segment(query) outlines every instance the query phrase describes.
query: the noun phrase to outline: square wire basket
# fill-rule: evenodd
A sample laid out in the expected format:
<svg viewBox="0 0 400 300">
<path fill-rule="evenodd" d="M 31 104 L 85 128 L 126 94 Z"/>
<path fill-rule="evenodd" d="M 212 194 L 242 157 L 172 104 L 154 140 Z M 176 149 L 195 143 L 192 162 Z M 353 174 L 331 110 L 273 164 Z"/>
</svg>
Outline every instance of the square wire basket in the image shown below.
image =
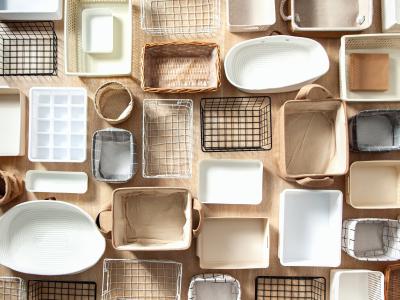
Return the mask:
<svg viewBox="0 0 400 300">
<path fill-rule="evenodd" d="M 33 280 L 29 280 L 28 283 L 28 299 L 33 300 L 96 300 L 97 286 L 95 282 L 75 281 L 55 281 Z"/>
<path fill-rule="evenodd" d="M 182 269 L 182 264 L 173 261 L 145 260 L 115 259 L 105 259 L 103 266 L 103 275 L 102 300 L 133 299 L 160 300 L 168 300 L 172 299 L 179 300 L 181 293 Z"/>
<path fill-rule="evenodd" d="M 142 149 L 143 153 L 143 177 L 148 178 L 189 178 L 192 174 L 192 151 L 193 129 L 193 104 L 192 100 L 144 100 L 143 107 L 143 145 Z"/>
<path fill-rule="evenodd" d="M 141 0 L 141 27 L 146 33 L 154 35 L 176 35 L 185 37 L 189 37 L 207 35 L 213 35 L 220 27 L 220 0 Z"/>
<path fill-rule="evenodd" d="M 20 278 L 16 277 L 12 277 L 2 276 L 0 278 L 0 299 L 5 300 L 25 300 L 26 298 L 26 286 L 25 281 Z"/>
<path fill-rule="evenodd" d="M 233 97 L 211 98 L 202 98 L 200 107 L 201 133 L 202 151 L 207 152 L 251 151 L 264 151 L 272 149 L 272 129 L 271 106 L 271 98 L 267 96 L 256 96 L 254 97 Z"/>
</svg>

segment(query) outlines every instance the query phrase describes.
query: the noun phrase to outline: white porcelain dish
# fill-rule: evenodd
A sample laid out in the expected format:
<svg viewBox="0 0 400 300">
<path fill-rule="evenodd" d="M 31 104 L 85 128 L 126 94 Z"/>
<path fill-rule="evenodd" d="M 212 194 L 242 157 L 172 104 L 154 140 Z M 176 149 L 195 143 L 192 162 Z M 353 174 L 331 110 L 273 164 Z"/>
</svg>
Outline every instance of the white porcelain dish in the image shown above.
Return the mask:
<svg viewBox="0 0 400 300">
<path fill-rule="evenodd" d="M 382 18 L 382 31 L 385 32 L 400 32 L 400 2 L 397 0 L 382 0 L 381 4 Z"/>
<path fill-rule="evenodd" d="M 16 20 L 35 21 L 39 21 L 62 20 L 62 0 L 0 0 L 0 20 Z"/>
<path fill-rule="evenodd" d="M 232 160 L 211 159 L 207 160 L 202 160 L 199 164 L 199 181 L 198 185 L 199 189 L 198 194 L 199 199 L 202 203 L 227 204 L 257 204 L 261 203 L 262 199 L 263 169 L 263 165 L 261 161 L 257 160 Z"/>
<path fill-rule="evenodd" d="M 90 9 L 84 9 L 82 12 L 82 42 L 83 50 L 87 53 L 111 53 L 113 50 L 113 19 L 112 10 L 105 8 L 92 8 Z"/>
<path fill-rule="evenodd" d="M 343 196 L 340 190 L 309 190 L 287 189 L 280 194 L 279 234 L 279 245 L 278 254 L 280 261 L 283 266 L 303 266 L 326 267 L 336 267 L 340 265 L 341 261 L 341 238 L 342 206 Z"/>
<path fill-rule="evenodd" d="M 15 271 L 30 274 L 51 276 L 73 274 L 85 271 L 96 264 L 105 251 L 105 240 L 92 219 L 85 211 L 74 205 L 65 202 L 45 200 L 38 200 L 22 203 L 12 208 L 0 217 L 0 264 L 5 266 Z"/>
<path fill-rule="evenodd" d="M 325 50 L 321 44 L 311 39 L 284 35 L 276 35 L 248 40 L 237 44 L 229 50 L 225 58 L 224 64 L 226 77 L 230 83 L 242 91 L 250 93 L 276 93 L 293 91 L 298 89 L 305 85 L 313 82 L 326 73 L 329 69 L 329 59 Z"/>
<path fill-rule="evenodd" d="M 86 160 L 87 130 L 87 93 L 84 88 L 71 88 L 35 87 L 30 89 L 29 104 L 29 145 L 28 156 L 30 161 L 37 162 L 83 162 Z"/>
<path fill-rule="evenodd" d="M 86 193 L 88 186 L 88 177 L 86 173 L 82 172 L 72 172 L 54 171 L 50 171 L 30 170 L 26 173 L 25 182 L 25 186 L 28 192 L 68 193 L 73 193 L 82 194 Z"/>
</svg>

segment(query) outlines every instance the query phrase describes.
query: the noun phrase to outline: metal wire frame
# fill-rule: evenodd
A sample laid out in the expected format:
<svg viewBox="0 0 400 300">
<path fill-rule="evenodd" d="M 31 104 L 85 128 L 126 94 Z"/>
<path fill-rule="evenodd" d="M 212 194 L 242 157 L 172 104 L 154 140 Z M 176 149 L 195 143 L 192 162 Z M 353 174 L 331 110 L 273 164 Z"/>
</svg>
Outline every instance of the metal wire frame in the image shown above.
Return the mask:
<svg viewBox="0 0 400 300">
<path fill-rule="evenodd" d="M 95 282 L 77 281 L 55 281 L 33 280 L 29 280 L 28 283 L 28 299 L 31 300 L 96 300 L 97 286 Z"/>
<path fill-rule="evenodd" d="M 161 300 L 180 299 L 182 276 L 182 264 L 173 261 L 151 260 L 112 259 L 105 259 L 103 266 L 103 275 L 102 300 L 131 299 Z"/>
<path fill-rule="evenodd" d="M 192 169 L 193 112 L 193 104 L 192 100 L 144 100 L 143 105 L 143 166 L 142 170 L 144 178 L 186 178 L 191 177 Z"/>
<path fill-rule="evenodd" d="M 57 37 L 54 28 L 54 22 L 0 22 L 0 75 L 6 76 L 17 75 L 57 75 Z"/>
<path fill-rule="evenodd" d="M 0 299 L 5 300 L 25 300 L 26 298 L 26 287 L 25 283 L 22 279 L 17 277 L 13 277 L 1 276 L 0 279 Z"/>
<path fill-rule="evenodd" d="M 306 299 L 315 300 L 324 300 L 326 297 L 326 279 L 323 277 L 305 277 L 263 276 L 259 276 L 256 278 L 255 289 L 256 300 L 263 300 L 267 299 L 278 300 L 286 299 L 285 300 L 297 299 L 308 300 Z"/>
<path fill-rule="evenodd" d="M 272 149 L 272 128 L 271 105 L 271 98 L 267 96 L 257 96 L 253 97 L 233 97 L 211 98 L 202 98 L 200 108 L 201 138 L 202 150 L 205 152 L 220 152 L 243 151 L 264 151 Z"/>
<path fill-rule="evenodd" d="M 141 0 L 141 27 L 146 33 L 154 35 L 181 35 L 189 37 L 214 34 L 220 27 L 220 0 Z"/>
</svg>

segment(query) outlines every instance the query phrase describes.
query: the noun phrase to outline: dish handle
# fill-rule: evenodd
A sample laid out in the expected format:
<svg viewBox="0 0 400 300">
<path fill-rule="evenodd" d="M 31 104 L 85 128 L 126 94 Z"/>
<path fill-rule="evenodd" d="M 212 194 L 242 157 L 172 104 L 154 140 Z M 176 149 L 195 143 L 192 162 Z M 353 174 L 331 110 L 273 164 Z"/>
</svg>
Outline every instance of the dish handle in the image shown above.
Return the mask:
<svg viewBox="0 0 400 300">
<path fill-rule="evenodd" d="M 306 177 L 301 179 L 297 179 L 296 182 L 300 185 L 307 187 L 318 187 L 316 188 L 326 187 L 331 185 L 335 182 L 334 181 L 333 177 L 326 176 L 328 177 L 320 178 L 316 178 Z"/>
<path fill-rule="evenodd" d="M 105 205 L 104 205 L 98 213 L 96 217 L 95 222 L 99 230 L 103 235 L 105 238 L 110 239 L 111 239 L 111 231 L 110 229 L 106 229 L 100 225 L 100 218 L 103 213 L 107 212 L 111 212 L 111 204 L 109 203 Z"/>
<path fill-rule="evenodd" d="M 321 95 L 322 94 L 326 99 L 330 99 L 333 98 L 333 97 L 330 91 L 324 87 L 320 85 L 316 84 L 310 84 L 301 88 L 297 95 L 296 94 L 295 100 L 319 100 L 324 98 L 318 97 L 312 97 L 311 95 L 312 91 L 316 91 L 320 92 L 317 94 Z"/>
<path fill-rule="evenodd" d="M 289 16 L 285 14 L 285 8 L 287 1 L 288 0 L 282 0 L 280 4 L 280 12 L 281 18 L 285 21 L 290 21 L 292 20 L 292 16 L 290 14 Z"/>
<path fill-rule="evenodd" d="M 196 229 L 193 229 L 193 236 L 197 238 L 201 230 L 202 224 L 203 226 L 204 216 L 204 211 L 202 205 L 198 199 L 194 197 L 193 202 L 193 209 L 196 210 L 199 216 L 199 218 L 198 225 Z"/>
</svg>

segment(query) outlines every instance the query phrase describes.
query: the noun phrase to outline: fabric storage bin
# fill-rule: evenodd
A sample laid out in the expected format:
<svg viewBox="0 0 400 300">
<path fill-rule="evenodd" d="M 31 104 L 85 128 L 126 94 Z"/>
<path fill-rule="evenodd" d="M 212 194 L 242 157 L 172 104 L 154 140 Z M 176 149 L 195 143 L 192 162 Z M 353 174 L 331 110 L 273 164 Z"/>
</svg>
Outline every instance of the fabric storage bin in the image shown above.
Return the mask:
<svg viewBox="0 0 400 300">
<path fill-rule="evenodd" d="M 364 300 L 366 299 L 371 300 L 384 300 L 384 276 L 382 272 L 365 270 L 352 270 L 336 269 L 330 271 L 330 300 Z"/>
<path fill-rule="evenodd" d="M 92 173 L 96 180 L 117 183 L 126 182 L 130 180 L 136 172 L 137 168 L 136 141 L 132 133 L 123 129 L 110 128 L 101 130 L 95 132 L 93 136 L 92 149 Z"/>
<path fill-rule="evenodd" d="M 279 223 L 279 242 L 278 255 L 280 262 L 283 266 L 304 266 L 327 267 L 336 267 L 340 265 L 341 261 L 340 241 L 341 237 L 340 232 L 340 226 L 342 222 L 342 206 L 343 196 L 340 190 L 307 190 L 285 189 L 280 196 Z"/>
<path fill-rule="evenodd" d="M 201 205 L 197 200 L 193 200 L 191 194 L 187 189 L 179 188 L 146 187 L 142 188 L 131 188 L 123 188 L 114 190 L 112 198 L 112 204 L 102 209 L 98 215 L 96 221 L 102 232 L 111 236 L 113 246 L 116 250 L 139 251 L 185 250 L 189 248 L 191 244 L 192 236 L 192 208 L 198 212 L 200 216 L 199 227 L 193 231 L 193 235 L 196 236 L 201 225 L 202 219 L 202 210 Z M 112 231 L 108 231 L 100 225 L 100 215 L 107 211 L 112 211 Z"/>
<path fill-rule="evenodd" d="M 192 277 L 189 287 L 188 296 L 188 300 L 207 300 L 211 299 L 226 300 L 241 300 L 241 292 L 240 285 L 239 281 L 229 275 L 221 274 L 200 274 Z"/>
<path fill-rule="evenodd" d="M 399 287 L 400 277 L 400 264 L 396 263 L 398 264 L 393 264 L 386 267 L 385 274 L 385 300 L 395 300 L 400 299 L 400 291 Z"/>
<path fill-rule="evenodd" d="M 349 133 L 350 147 L 352 151 L 367 152 L 376 152 L 395 151 L 400 150 L 400 110 L 368 110 L 362 111 L 350 119 L 349 124 Z"/>
<path fill-rule="evenodd" d="M 25 300 L 27 299 L 26 294 L 26 284 L 24 280 L 18 277 L 5 276 L 1 276 L 0 279 L 0 297 L 5 300 Z"/>
<path fill-rule="evenodd" d="M 142 89 L 147 92 L 164 93 L 186 93 L 209 92 L 217 90 L 221 84 L 220 49 L 218 45 L 214 43 L 192 41 L 194 42 L 171 42 L 146 44 L 143 48 L 142 53 L 141 82 Z"/>
<path fill-rule="evenodd" d="M 382 25 L 382 31 L 385 32 L 400 32 L 400 17 L 398 11 L 399 13 L 400 8 L 398 0 L 383 0 L 381 1 Z"/>
<path fill-rule="evenodd" d="M 269 222 L 267 218 L 226 217 L 207 217 L 204 221 L 199 234 L 196 246 L 196 253 L 200 261 L 200 268 L 205 269 L 240 269 L 267 268 L 269 265 Z"/>
<path fill-rule="evenodd" d="M 319 32 L 344 32 L 365 30 L 371 26 L 373 18 L 373 0 L 338 0 L 332 1 L 310 0 L 281 0 L 280 9 L 281 18 L 285 21 L 289 21 L 292 32 L 302 33 Z M 284 11 L 288 2 L 289 6 L 289 15 L 287 16 Z"/>
<path fill-rule="evenodd" d="M 399 238 L 400 234 L 400 221 L 396 220 L 372 218 L 363 218 L 359 219 L 351 219 L 343 221 L 342 234 L 342 249 L 350 256 L 358 260 L 367 261 L 391 261 L 400 260 L 400 242 Z"/>
<path fill-rule="evenodd" d="M 296 181 L 299 185 L 310 186 L 327 186 L 333 183 L 333 176 L 340 176 L 347 173 L 349 157 L 346 106 L 344 102 L 333 98 L 330 92 L 320 85 L 308 85 L 301 89 L 294 100 L 286 101 L 280 109 L 278 118 L 279 148 L 277 154 L 278 172 L 280 176 L 289 181 Z M 313 93 L 320 92 L 321 96 Z"/>
<path fill-rule="evenodd" d="M 355 208 L 362 209 L 381 209 L 400 208 L 400 188 L 398 183 L 400 179 L 400 161 L 392 161 L 361 161 L 355 162 L 351 165 L 347 181 L 347 195 L 346 199 L 347 203 Z"/>
</svg>

